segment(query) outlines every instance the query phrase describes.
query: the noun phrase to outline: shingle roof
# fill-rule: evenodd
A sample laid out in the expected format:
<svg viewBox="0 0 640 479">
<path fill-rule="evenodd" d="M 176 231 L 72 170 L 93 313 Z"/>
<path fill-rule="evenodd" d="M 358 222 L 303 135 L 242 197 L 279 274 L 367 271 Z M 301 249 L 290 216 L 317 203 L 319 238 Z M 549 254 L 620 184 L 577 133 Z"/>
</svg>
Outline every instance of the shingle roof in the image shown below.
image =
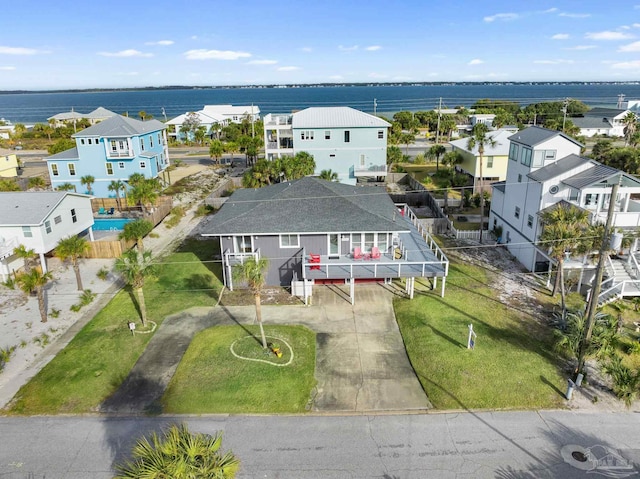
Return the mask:
<svg viewBox="0 0 640 479">
<path fill-rule="evenodd" d="M 607 119 L 600 116 L 587 116 L 581 117 L 571 118 L 572 123 L 576 126 L 580 128 L 612 128 L 612 125 Z"/>
<path fill-rule="evenodd" d="M 94 110 L 85 116 L 86 118 L 91 119 L 98 119 L 109 118 L 109 117 L 117 115 L 116 113 L 109 110 L 103 107 L 99 107 Z"/>
<path fill-rule="evenodd" d="M 587 163 L 594 163 L 594 161 L 574 154 L 571 154 L 551 164 L 533 171 L 526 175 L 527 177 L 535 181 L 544 182 L 558 176 L 569 172 L 580 165 Z"/>
<path fill-rule="evenodd" d="M 584 113 L 585 118 L 587 116 L 610 117 L 614 117 L 625 113 L 627 110 L 623 109 L 600 107 L 596 107 Z"/>
<path fill-rule="evenodd" d="M 47 160 L 53 159 L 54 160 L 62 159 L 67 160 L 78 160 L 79 158 L 77 147 L 76 147 L 60 152 L 50 156 L 44 158 Z"/>
<path fill-rule="evenodd" d="M 503 193 L 505 192 L 506 182 L 507 181 L 499 181 L 491 183 L 491 187 L 496 190 L 500 191 Z"/>
<path fill-rule="evenodd" d="M 509 139 L 518 143 L 533 147 L 558 135 L 578 145 L 583 146 L 581 143 L 563 133 L 556 130 L 552 130 L 536 126 L 531 126 L 512 135 Z"/>
<path fill-rule="evenodd" d="M 116 115 L 106 119 L 99 123 L 73 135 L 72 138 L 89 136 L 94 137 L 125 137 L 138 135 L 161 130 L 167 128 L 164 124 L 154 119 L 144 122 L 136 119 L 125 117 L 120 115 Z"/>
<path fill-rule="evenodd" d="M 246 106 L 225 104 L 226 105 L 205 105 L 201 111 L 206 114 L 223 115 L 227 116 L 234 115 L 239 115 L 241 116 L 254 114 L 255 115 L 260 113 L 260 108 L 256 105 L 251 106 L 251 105 Z"/>
<path fill-rule="evenodd" d="M 240 189 L 234 192 L 220 210 L 212 218 L 203 234 L 207 235 L 336 232 L 407 231 L 403 221 L 395 221 L 399 214 L 393 202 L 384 189 L 377 187 L 360 187 L 322 180 L 316 177 L 306 177 L 301 179 L 256 189 Z"/>
<path fill-rule="evenodd" d="M 292 124 L 292 128 L 337 128 L 348 127 L 352 128 L 363 127 L 381 127 L 386 128 L 391 126 L 389 123 L 377 117 L 349 107 L 311 107 L 293 114 Z"/>
<path fill-rule="evenodd" d="M 82 119 L 86 116 L 82 114 L 74 111 L 69 111 L 71 112 L 67 112 L 59 113 L 51 117 L 47 118 L 47 120 L 58 120 L 63 121 L 77 119 Z"/>
<path fill-rule="evenodd" d="M 496 142 L 495 146 L 485 145 L 485 149 L 484 156 L 508 156 L 510 145 L 509 138 L 512 134 L 511 132 L 503 130 L 488 132 L 487 137 L 495 141 Z M 468 149 L 468 145 L 469 137 L 451 141 L 450 144 L 464 151 L 470 152 L 476 156 L 479 156 L 479 146 L 477 145 L 471 150 Z"/>
<path fill-rule="evenodd" d="M 0 204 L 2 204 L 2 208 L 0 208 L 0 225 L 5 226 L 32 226 L 42 224 L 47 217 L 67 195 L 86 196 L 68 192 L 4 192 L 0 193 Z"/>
<path fill-rule="evenodd" d="M 593 162 L 596 164 L 593 167 L 583 171 L 569 178 L 563 180 L 563 183 L 574 188 L 579 189 L 597 183 L 601 182 L 612 176 L 617 175 L 622 172 L 614 168 Z"/>
</svg>

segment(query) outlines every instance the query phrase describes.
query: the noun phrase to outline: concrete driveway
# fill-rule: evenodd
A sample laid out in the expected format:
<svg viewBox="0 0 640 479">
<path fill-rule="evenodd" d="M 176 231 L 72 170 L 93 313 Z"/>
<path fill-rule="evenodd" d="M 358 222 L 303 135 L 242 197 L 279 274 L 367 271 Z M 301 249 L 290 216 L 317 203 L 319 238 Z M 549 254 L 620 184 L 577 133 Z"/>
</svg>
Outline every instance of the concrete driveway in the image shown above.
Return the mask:
<svg viewBox="0 0 640 479">
<path fill-rule="evenodd" d="M 314 287 L 313 306 L 262 306 L 264 324 L 302 324 L 317 332 L 316 365 L 315 375 L 318 381 L 313 410 L 325 412 L 362 412 L 412 410 L 425 410 L 431 406 L 409 362 L 392 308 L 393 293 L 383 285 L 357 285 L 355 306 L 350 305 L 348 291 L 335 286 Z M 155 334 L 141 357 L 116 393 L 102 405 L 101 411 L 125 413 L 159 412 L 159 402 L 192 338 L 198 332 L 214 325 L 239 323 L 252 324 L 256 313 L 253 305 L 232 307 L 194 308 L 167 318 Z"/>
</svg>

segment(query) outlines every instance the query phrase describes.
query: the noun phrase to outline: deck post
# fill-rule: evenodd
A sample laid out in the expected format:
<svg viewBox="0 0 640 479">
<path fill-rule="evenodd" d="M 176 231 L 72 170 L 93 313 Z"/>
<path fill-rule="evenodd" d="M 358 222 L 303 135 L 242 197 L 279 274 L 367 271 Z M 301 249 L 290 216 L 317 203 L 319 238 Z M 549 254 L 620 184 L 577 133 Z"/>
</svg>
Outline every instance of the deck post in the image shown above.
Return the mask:
<svg viewBox="0 0 640 479">
<path fill-rule="evenodd" d="M 433 279 L 432 290 L 434 290 L 437 286 L 437 276 L 434 276 Z"/>
<path fill-rule="evenodd" d="M 411 277 L 410 279 L 409 277 L 409 298 L 412 299 L 413 299 L 414 295 L 415 281 L 415 277 Z"/>
<path fill-rule="evenodd" d="M 39 253 L 40 262 L 42 267 L 42 273 L 47 273 L 48 270 L 47 269 L 46 259 L 44 253 Z"/>
<path fill-rule="evenodd" d="M 444 297 L 445 289 L 446 276 L 442 278 L 441 293 L 441 297 Z"/>
<path fill-rule="evenodd" d="M 352 276 L 352 278 L 350 278 L 350 295 L 351 305 L 354 305 L 355 301 L 355 280 Z"/>
</svg>

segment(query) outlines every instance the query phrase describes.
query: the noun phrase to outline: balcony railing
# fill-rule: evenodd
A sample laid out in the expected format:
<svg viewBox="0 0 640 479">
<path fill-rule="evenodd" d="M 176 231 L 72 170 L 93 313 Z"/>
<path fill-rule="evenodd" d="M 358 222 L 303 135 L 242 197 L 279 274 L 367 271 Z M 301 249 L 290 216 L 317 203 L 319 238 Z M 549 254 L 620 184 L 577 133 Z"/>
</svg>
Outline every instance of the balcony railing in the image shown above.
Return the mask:
<svg viewBox="0 0 640 479">
<path fill-rule="evenodd" d="M 108 156 L 110 158 L 115 158 L 130 157 L 134 156 L 132 150 L 119 150 L 115 151 L 109 151 Z"/>
<path fill-rule="evenodd" d="M 363 166 L 358 164 L 353 166 L 354 176 L 383 176 L 387 174 L 387 169 L 386 165 L 373 165 Z"/>
<path fill-rule="evenodd" d="M 4 259 L 12 255 L 14 248 L 18 247 L 19 243 L 17 239 L 14 237 L 7 240 L 0 242 L 0 259 Z"/>
</svg>

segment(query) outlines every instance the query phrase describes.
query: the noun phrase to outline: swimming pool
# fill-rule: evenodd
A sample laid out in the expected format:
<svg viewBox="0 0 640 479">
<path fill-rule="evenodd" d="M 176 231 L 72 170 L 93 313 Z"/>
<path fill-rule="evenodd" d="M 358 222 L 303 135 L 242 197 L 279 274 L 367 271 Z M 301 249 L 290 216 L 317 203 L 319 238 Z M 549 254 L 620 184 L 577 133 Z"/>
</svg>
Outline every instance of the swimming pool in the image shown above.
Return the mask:
<svg viewBox="0 0 640 479">
<path fill-rule="evenodd" d="M 93 228 L 94 231 L 122 231 L 125 224 L 135 220 L 128 218 L 105 218 L 103 219 L 94 219 L 94 223 Z"/>
</svg>

